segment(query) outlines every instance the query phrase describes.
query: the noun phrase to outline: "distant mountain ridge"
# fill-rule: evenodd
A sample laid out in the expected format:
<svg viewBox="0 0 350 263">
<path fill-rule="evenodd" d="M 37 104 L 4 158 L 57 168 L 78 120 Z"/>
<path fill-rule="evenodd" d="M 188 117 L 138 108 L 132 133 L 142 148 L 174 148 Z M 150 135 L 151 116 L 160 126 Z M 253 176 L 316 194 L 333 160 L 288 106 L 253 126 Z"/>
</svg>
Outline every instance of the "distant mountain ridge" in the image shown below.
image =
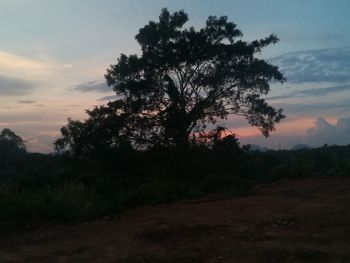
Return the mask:
<svg viewBox="0 0 350 263">
<path fill-rule="evenodd" d="M 298 144 L 294 146 L 291 150 L 297 150 L 306 149 L 310 149 L 313 148 L 306 144 Z"/>
<path fill-rule="evenodd" d="M 262 147 L 258 145 L 254 144 L 248 144 L 249 146 L 249 151 L 254 151 L 265 152 L 270 150 L 270 149 L 266 147 Z"/>
</svg>

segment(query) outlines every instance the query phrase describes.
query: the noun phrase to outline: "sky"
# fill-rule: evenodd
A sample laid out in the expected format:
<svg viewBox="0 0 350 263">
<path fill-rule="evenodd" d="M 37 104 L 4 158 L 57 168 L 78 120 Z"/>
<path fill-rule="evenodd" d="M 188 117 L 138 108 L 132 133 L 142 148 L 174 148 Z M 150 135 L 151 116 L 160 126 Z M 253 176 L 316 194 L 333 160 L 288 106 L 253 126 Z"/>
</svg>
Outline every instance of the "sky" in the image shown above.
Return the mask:
<svg viewBox="0 0 350 263">
<path fill-rule="evenodd" d="M 134 37 L 140 28 L 152 20 L 157 20 L 162 8 L 166 7 L 172 12 L 183 9 L 188 13 L 190 20 L 187 25 L 202 28 L 209 15 L 221 16 L 226 15 L 243 33 L 243 40 L 251 41 L 274 33 L 281 39 L 276 45 L 266 48 L 259 56 L 278 66 L 288 80 L 282 85 L 273 83 L 271 92 L 267 97 L 268 102 L 278 108 L 283 108 L 287 118 L 276 126 L 276 131 L 267 139 L 262 136 L 257 129 L 249 126 L 246 121 L 232 116 L 221 123 L 237 134 L 242 144 L 252 143 L 277 149 L 291 148 L 296 144 L 308 144 L 316 147 L 325 144 L 350 144 L 350 0 L 214 0 L 47 0 L 0 0 L 0 129 L 10 128 L 27 141 L 28 150 L 34 152 L 53 152 L 52 142 L 60 136 L 59 128 L 66 124 L 68 117 L 83 120 L 85 116 L 85 110 L 108 102 L 113 93 L 104 83 L 104 75 L 109 65 L 115 64 L 120 54 L 140 54 L 140 49 Z"/>
</svg>

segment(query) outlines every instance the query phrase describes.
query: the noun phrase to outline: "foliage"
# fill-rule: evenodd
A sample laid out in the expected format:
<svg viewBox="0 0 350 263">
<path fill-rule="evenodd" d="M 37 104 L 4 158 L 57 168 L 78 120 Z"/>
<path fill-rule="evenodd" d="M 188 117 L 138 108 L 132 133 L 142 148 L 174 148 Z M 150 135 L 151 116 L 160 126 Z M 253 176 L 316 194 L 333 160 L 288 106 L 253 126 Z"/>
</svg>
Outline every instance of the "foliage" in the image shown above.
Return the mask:
<svg viewBox="0 0 350 263">
<path fill-rule="evenodd" d="M 0 174 L 16 171 L 18 167 L 18 163 L 17 163 L 19 159 L 23 158 L 26 152 L 26 148 L 25 141 L 19 136 L 9 129 L 5 128 L 0 134 Z"/>
<path fill-rule="evenodd" d="M 22 151 L 26 151 L 26 147 L 25 142 L 21 137 L 16 134 L 11 130 L 7 128 L 4 128 L 0 134 L 0 152 L 2 155 L 6 153 L 12 153 Z"/>
<path fill-rule="evenodd" d="M 78 156 L 93 152 L 96 154 L 101 154 L 111 148 L 127 147 L 128 145 L 127 141 L 125 138 L 127 133 L 125 119 L 124 115 L 119 114 L 120 107 L 120 103 L 116 102 L 111 102 L 106 106 L 102 106 L 96 107 L 92 110 L 86 110 L 89 117 L 85 122 L 69 119 L 67 125 L 61 128 L 61 133 L 63 137 L 55 141 L 54 145 L 57 151 L 62 151 L 67 150 L 71 153 Z"/>
<path fill-rule="evenodd" d="M 167 203 L 185 199 L 199 198 L 211 194 L 215 194 L 232 196 L 247 193 L 254 185 L 271 182 L 285 178 L 295 178 L 329 176 L 348 176 L 350 172 L 350 146 L 331 146 L 314 149 L 306 149 L 293 151 L 243 152 L 235 138 L 227 135 L 209 147 L 198 144 L 187 149 L 177 149 L 171 150 L 162 148 L 145 151 L 133 151 L 122 148 L 116 148 L 107 155 L 87 156 L 83 158 L 55 155 L 48 155 L 28 153 L 11 159 L 19 167 L 15 171 L 0 173 L 0 222 L 10 222 L 28 220 L 82 221 L 98 217 L 112 216 L 141 205 Z"/>
<path fill-rule="evenodd" d="M 106 78 L 108 85 L 112 86 L 120 100 L 124 104 L 123 109 L 127 118 L 133 141 L 142 145 L 148 144 L 152 145 L 179 146 L 188 145 L 191 132 L 203 132 L 208 123 L 215 123 L 218 118 L 224 119 L 230 114 L 242 115 L 248 120 L 250 124 L 259 128 L 263 135 L 267 136 L 274 128 L 274 124 L 283 118 L 282 110 L 276 110 L 265 102 L 261 97 L 269 92 L 269 83 L 272 79 L 283 83 L 284 79 L 278 68 L 255 56 L 264 48 L 279 41 L 275 35 L 270 35 L 264 39 L 247 42 L 241 40 L 242 34 L 235 24 L 227 21 L 227 17 L 221 17 L 209 16 L 205 27 L 197 31 L 192 27 L 188 29 L 183 28 L 188 20 L 187 14 L 183 11 L 170 14 L 167 9 L 163 9 L 158 22 L 151 22 L 140 30 L 136 37 L 142 51 L 141 56 L 134 55 L 128 56 L 122 54 L 116 65 L 112 65 L 107 71 Z"/>
</svg>

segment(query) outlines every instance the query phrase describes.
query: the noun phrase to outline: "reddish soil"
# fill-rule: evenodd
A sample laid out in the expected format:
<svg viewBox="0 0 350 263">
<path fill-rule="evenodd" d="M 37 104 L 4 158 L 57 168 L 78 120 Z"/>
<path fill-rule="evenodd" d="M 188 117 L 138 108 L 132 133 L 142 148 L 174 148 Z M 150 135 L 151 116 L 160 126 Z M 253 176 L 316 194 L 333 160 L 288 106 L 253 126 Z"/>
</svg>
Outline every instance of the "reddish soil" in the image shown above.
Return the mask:
<svg viewBox="0 0 350 263">
<path fill-rule="evenodd" d="M 250 196 L 226 199 L 218 198 L 139 208 L 127 213 L 116 219 L 103 220 L 77 225 L 47 225 L 19 231 L 0 230 L 4 234 L 0 236 L 0 262 L 85 262 L 157 263 L 164 262 L 174 263 L 245 262 L 270 262 L 350 262 L 350 178 L 319 178 L 285 181 L 255 188 Z"/>
</svg>

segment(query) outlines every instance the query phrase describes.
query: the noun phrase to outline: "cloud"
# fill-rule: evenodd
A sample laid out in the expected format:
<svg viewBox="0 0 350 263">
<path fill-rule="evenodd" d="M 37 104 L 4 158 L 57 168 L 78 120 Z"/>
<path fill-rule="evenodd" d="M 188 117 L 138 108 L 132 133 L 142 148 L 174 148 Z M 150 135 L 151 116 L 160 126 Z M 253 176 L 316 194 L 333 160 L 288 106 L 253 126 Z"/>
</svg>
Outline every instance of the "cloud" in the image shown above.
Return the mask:
<svg viewBox="0 0 350 263">
<path fill-rule="evenodd" d="M 335 125 L 329 123 L 326 119 L 322 118 L 318 118 L 315 122 L 314 127 L 307 129 L 307 142 L 311 145 L 316 146 L 320 146 L 325 144 L 329 144 L 331 145 L 335 144 L 340 145 L 345 145 L 350 144 L 350 116 L 345 118 L 340 118 Z"/>
<path fill-rule="evenodd" d="M 82 83 L 74 87 L 73 90 L 77 91 L 86 92 L 111 92 L 111 88 L 104 82 L 95 80 L 97 81 L 91 81 L 86 83 Z"/>
<path fill-rule="evenodd" d="M 112 96 L 106 96 L 98 99 L 97 101 L 112 101 L 117 100 L 118 96 L 114 95 L 110 95 Z"/>
<path fill-rule="evenodd" d="M 19 68 L 26 69 L 45 70 L 49 70 L 50 66 L 42 62 L 28 58 L 23 57 L 18 55 L 6 52 L 0 52 L 0 66 L 2 67 L 18 69 Z"/>
<path fill-rule="evenodd" d="M 32 92 L 34 87 L 33 84 L 24 80 L 13 78 L 8 77 L 0 75 L 0 96 L 16 96 L 28 94 Z"/>
<path fill-rule="evenodd" d="M 20 101 L 16 101 L 20 104 L 33 104 L 37 102 L 34 100 L 18 100 Z"/>
<path fill-rule="evenodd" d="M 283 105 L 279 106 L 282 107 L 287 111 L 292 111 L 297 113 L 300 112 L 318 112 L 322 110 L 329 110 L 327 111 L 340 109 L 342 110 L 346 109 L 350 109 L 350 102 L 341 102 L 337 103 L 323 103 L 303 104 L 295 104 Z"/>
<path fill-rule="evenodd" d="M 350 47 L 345 47 L 341 48 L 301 51 L 293 52 L 281 55 L 270 60 L 270 62 L 279 66 L 280 70 L 284 73 L 287 78 L 288 82 L 293 83 L 325 82 L 345 83 L 350 81 Z"/>
<path fill-rule="evenodd" d="M 48 134 L 42 133 L 44 134 L 36 134 L 32 136 L 25 137 L 27 143 L 26 143 L 28 147 L 30 152 L 37 152 L 50 153 L 54 152 L 53 142 L 57 139 L 59 135 L 57 131 L 57 134 L 53 134 L 49 133 Z"/>
<path fill-rule="evenodd" d="M 318 96 L 323 96 L 328 95 L 334 93 L 342 92 L 346 91 L 350 91 L 350 84 L 346 84 L 344 85 L 327 87 L 323 88 L 317 88 L 304 90 L 300 90 L 292 92 L 288 94 L 270 97 L 266 98 L 270 100 L 288 99 L 294 97 L 308 97 L 313 96 L 311 97 Z"/>
<path fill-rule="evenodd" d="M 346 117 L 337 119 L 332 119 L 332 123 L 324 118 L 323 117 L 315 119 L 313 126 L 312 124 L 312 120 L 305 119 L 304 123 L 299 120 L 289 123 L 298 127 L 300 133 L 293 131 L 288 131 L 287 127 L 294 129 L 288 123 L 282 124 L 276 129 L 279 130 L 284 126 L 284 132 L 280 133 L 273 133 L 268 139 L 260 135 L 244 136 L 239 137 L 241 144 L 255 144 L 273 149 L 291 149 L 298 144 L 305 144 L 314 147 L 320 147 L 326 144 L 331 145 L 346 145 L 350 144 L 350 117 Z"/>
</svg>

